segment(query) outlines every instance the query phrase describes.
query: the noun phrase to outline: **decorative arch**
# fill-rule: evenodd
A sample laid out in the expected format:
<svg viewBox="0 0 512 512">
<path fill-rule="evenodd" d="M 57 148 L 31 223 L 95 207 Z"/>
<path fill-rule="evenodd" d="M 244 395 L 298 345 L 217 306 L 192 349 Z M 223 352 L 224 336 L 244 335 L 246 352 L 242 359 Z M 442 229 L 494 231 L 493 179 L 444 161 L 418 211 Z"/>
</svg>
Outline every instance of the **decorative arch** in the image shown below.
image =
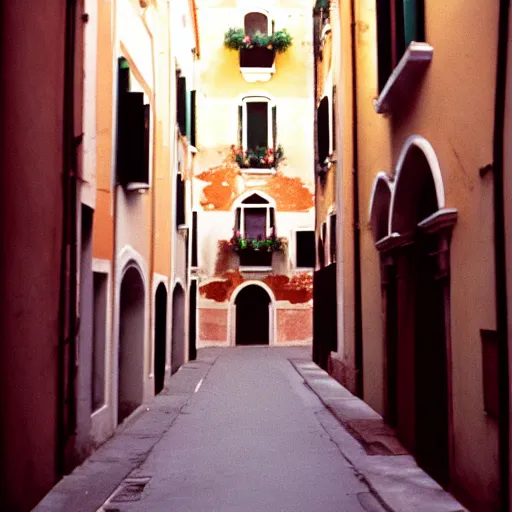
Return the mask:
<svg viewBox="0 0 512 512">
<path fill-rule="evenodd" d="M 389 235 L 389 216 L 393 185 L 388 175 L 384 171 L 380 171 L 377 175 L 373 183 L 368 214 L 369 216 L 371 229 L 375 243 Z"/>
<path fill-rule="evenodd" d="M 431 144 L 423 137 L 419 135 L 413 135 L 408 138 L 403 147 L 397 163 L 395 185 L 392 192 L 389 219 L 389 233 L 404 233 L 429 215 L 445 207 L 445 196 L 441 170 L 437 156 Z"/>
<path fill-rule="evenodd" d="M 271 288 L 264 282 L 256 280 L 247 280 L 240 284 L 232 293 L 229 300 L 228 311 L 228 345 L 232 346 L 236 346 L 236 306 L 235 302 L 237 297 L 241 291 L 249 286 L 255 285 L 261 287 L 268 295 L 270 299 L 269 308 L 269 346 L 273 345 L 277 343 L 277 327 L 276 298 Z"/>
<path fill-rule="evenodd" d="M 268 206 L 275 208 L 276 204 L 276 200 L 266 193 L 256 189 L 252 189 L 245 192 L 238 197 L 233 203 L 232 210 L 236 210 L 236 208 L 242 205 L 246 199 L 254 195 L 260 196 L 264 200 L 267 202 Z"/>
</svg>

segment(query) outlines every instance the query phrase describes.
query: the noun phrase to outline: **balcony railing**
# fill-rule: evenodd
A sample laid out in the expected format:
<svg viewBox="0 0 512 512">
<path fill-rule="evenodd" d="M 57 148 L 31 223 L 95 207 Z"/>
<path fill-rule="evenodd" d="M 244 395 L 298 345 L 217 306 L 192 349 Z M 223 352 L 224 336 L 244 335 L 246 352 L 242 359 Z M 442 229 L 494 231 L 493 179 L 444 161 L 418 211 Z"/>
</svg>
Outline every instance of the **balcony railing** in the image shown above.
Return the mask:
<svg viewBox="0 0 512 512">
<path fill-rule="evenodd" d="M 279 146 L 275 149 L 262 146 L 257 147 L 255 150 L 249 149 L 237 148 L 233 144 L 232 148 L 234 159 L 241 169 L 276 169 L 280 163 L 284 160 L 284 154 L 282 146 Z"/>
</svg>

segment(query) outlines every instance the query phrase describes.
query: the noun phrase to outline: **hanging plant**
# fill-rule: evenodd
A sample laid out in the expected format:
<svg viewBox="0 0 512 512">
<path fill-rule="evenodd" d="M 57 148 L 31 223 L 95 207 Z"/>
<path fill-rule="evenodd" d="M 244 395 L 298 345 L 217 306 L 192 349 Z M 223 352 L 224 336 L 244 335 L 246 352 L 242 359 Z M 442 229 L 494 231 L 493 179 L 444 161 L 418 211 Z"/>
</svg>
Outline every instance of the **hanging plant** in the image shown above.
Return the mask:
<svg viewBox="0 0 512 512">
<path fill-rule="evenodd" d="M 280 144 L 275 151 L 271 148 L 260 146 L 254 150 L 250 149 L 244 151 L 244 148 L 237 148 L 233 145 L 231 148 L 236 162 L 240 168 L 266 168 L 268 169 L 277 168 L 280 163 L 284 160 L 284 152 L 282 147 Z"/>
<path fill-rule="evenodd" d="M 267 252 L 272 252 L 283 251 L 287 248 L 288 240 L 284 237 L 278 237 L 273 234 L 266 237 L 261 236 L 256 239 L 251 239 L 241 236 L 239 231 L 235 229 L 234 234 L 229 243 L 230 247 L 236 252 L 246 251 Z"/>
<path fill-rule="evenodd" d="M 270 35 L 264 34 L 260 32 L 256 32 L 253 36 L 246 35 L 242 28 L 231 28 L 225 33 L 224 40 L 224 44 L 228 49 L 237 50 L 256 48 L 265 48 L 281 53 L 286 51 L 292 44 L 293 39 L 286 29 L 280 30 Z"/>
</svg>

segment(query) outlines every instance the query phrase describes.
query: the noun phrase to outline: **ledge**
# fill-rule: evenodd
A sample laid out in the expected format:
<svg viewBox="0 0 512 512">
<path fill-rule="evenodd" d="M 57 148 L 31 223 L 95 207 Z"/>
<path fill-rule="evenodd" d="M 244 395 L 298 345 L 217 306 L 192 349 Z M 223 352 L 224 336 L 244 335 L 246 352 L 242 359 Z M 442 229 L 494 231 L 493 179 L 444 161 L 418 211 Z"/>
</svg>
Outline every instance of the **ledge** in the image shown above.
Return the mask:
<svg viewBox="0 0 512 512">
<path fill-rule="evenodd" d="M 122 187 L 127 191 L 136 191 L 142 194 L 144 194 L 146 191 L 150 189 L 150 185 L 148 183 L 138 182 L 130 182 L 126 184 Z"/>
<path fill-rule="evenodd" d="M 271 272 L 272 270 L 272 266 L 240 266 L 239 269 L 240 272 Z"/>
<path fill-rule="evenodd" d="M 382 114 L 390 112 L 397 100 L 403 100 L 408 94 L 408 90 L 416 83 L 418 78 L 428 66 L 433 56 L 433 47 L 426 43 L 420 42 L 412 42 L 389 78 L 378 98 L 374 100 L 374 108 L 377 113 Z"/>
<path fill-rule="evenodd" d="M 241 67 L 240 70 L 245 81 L 250 83 L 259 82 L 268 82 L 276 72 L 275 65 L 271 67 L 266 68 L 248 67 Z"/>
<path fill-rule="evenodd" d="M 241 172 L 246 174 L 259 175 L 272 175 L 276 174 L 276 169 L 274 168 L 240 168 Z"/>
</svg>

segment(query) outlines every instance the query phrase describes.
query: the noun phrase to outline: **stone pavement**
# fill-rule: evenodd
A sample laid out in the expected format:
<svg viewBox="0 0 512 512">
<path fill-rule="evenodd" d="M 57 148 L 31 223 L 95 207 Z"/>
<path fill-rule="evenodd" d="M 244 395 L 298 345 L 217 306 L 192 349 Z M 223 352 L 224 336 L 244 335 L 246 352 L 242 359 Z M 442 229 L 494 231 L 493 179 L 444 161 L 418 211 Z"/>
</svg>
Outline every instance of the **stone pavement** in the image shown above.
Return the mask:
<svg viewBox="0 0 512 512">
<path fill-rule="evenodd" d="M 368 418 L 357 412 L 350 417 L 357 423 L 347 426 L 352 436 L 322 403 L 331 400 L 329 407 L 343 422 L 342 401 L 354 412 L 360 409 L 371 415 L 364 405 L 310 361 L 310 348 L 238 347 L 227 349 L 202 349 L 197 360 L 186 364 L 171 378 L 167 389 L 150 403 L 142 407 L 117 430 L 115 435 L 69 476 L 63 479 L 34 510 L 38 512 L 162 511 L 233 512 L 315 511 L 380 512 L 384 510 L 459 511 L 462 507 L 414 465 L 413 459 L 406 455 L 371 455 L 367 445 L 376 444 L 372 438 L 362 445 L 354 437 L 353 426 Z M 392 454 L 395 447 L 392 440 L 387 445 Z"/>
</svg>

